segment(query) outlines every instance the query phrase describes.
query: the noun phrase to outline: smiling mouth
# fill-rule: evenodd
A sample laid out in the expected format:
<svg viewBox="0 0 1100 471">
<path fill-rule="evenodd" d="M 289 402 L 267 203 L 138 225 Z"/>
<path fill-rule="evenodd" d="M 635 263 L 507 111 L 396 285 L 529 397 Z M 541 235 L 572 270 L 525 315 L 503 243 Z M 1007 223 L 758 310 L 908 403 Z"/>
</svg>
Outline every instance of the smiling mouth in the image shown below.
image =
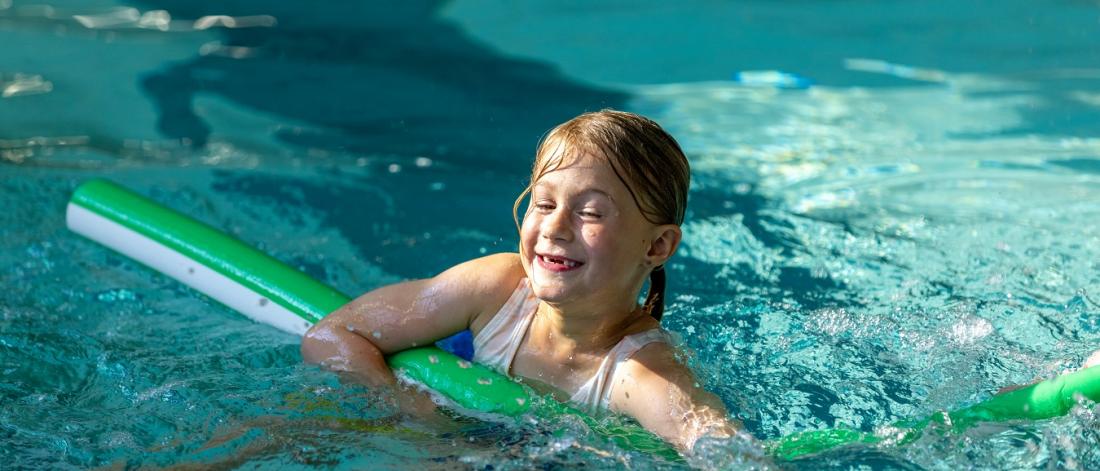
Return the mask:
<svg viewBox="0 0 1100 471">
<path fill-rule="evenodd" d="M 585 263 L 561 257 L 545 255 L 537 255 L 536 257 L 540 265 L 547 269 L 560 272 L 574 269 L 583 265 Z"/>
</svg>

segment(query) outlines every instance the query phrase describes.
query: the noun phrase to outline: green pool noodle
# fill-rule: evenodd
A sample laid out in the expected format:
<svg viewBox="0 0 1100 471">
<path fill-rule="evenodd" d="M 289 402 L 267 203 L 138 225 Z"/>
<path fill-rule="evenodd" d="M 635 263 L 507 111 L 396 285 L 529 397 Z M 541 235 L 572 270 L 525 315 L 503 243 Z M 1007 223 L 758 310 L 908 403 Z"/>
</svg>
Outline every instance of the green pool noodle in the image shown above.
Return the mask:
<svg viewBox="0 0 1100 471">
<path fill-rule="evenodd" d="M 106 180 L 90 180 L 76 188 L 65 212 L 68 228 L 179 281 L 255 320 L 300 336 L 321 318 L 350 301 L 350 297 L 215 229 Z M 625 448 L 656 454 L 674 460 L 681 459 L 672 447 L 640 426 L 611 426 L 555 400 L 538 400 L 527 389 L 506 376 L 434 347 L 421 347 L 391 355 L 386 362 L 404 378 L 417 382 L 469 410 L 515 417 L 527 413 L 576 415 L 593 430 Z M 907 437 L 915 437 L 931 423 L 948 424 L 951 430 L 963 430 L 979 422 L 1046 419 L 1067 414 L 1079 396 L 1092 401 L 1100 401 L 1100 366 L 1061 376 L 991 398 L 980 403 L 951 412 L 937 414 L 920 421 L 893 424 Z M 867 432 L 840 428 L 792 434 L 764 444 L 776 458 L 788 460 L 848 444 L 881 442 L 885 439 Z"/>
<path fill-rule="evenodd" d="M 70 229 L 177 280 L 255 320 L 300 336 L 324 316 L 351 301 L 350 297 L 210 226 L 163 206 L 125 188 L 105 180 L 89 180 L 74 191 L 66 210 L 66 222 Z M 672 460 L 680 460 L 679 454 L 669 445 L 640 426 L 610 426 L 555 400 L 538 400 L 523 386 L 504 375 L 435 347 L 421 347 L 400 352 L 386 358 L 389 366 L 405 379 L 424 385 L 464 409 L 507 416 L 518 416 L 531 411 L 544 415 L 575 414 L 594 431 L 625 448 L 659 455 Z"/>
<path fill-rule="evenodd" d="M 946 425 L 947 430 L 961 432 L 981 422 L 999 422 L 1021 420 L 1041 420 L 1066 415 L 1077 402 L 1079 398 L 1095 402 L 1100 401 L 1100 366 L 1096 366 L 1065 374 L 1012 391 L 997 395 L 974 405 L 953 411 L 937 413 L 923 420 L 915 422 L 904 421 L 893 424 L 897 431 L 891 434 L 895 439 L 900 435 L 900 442 L 911 441 L 932 424 Z M 841 428 L 791 434 L 769 444 L 769 450 L 775 456 L 782 459 L 792 459 L 844 445 L 858 443 L 879 443 L 886 439 L 870 433 Z"/>
</svg>

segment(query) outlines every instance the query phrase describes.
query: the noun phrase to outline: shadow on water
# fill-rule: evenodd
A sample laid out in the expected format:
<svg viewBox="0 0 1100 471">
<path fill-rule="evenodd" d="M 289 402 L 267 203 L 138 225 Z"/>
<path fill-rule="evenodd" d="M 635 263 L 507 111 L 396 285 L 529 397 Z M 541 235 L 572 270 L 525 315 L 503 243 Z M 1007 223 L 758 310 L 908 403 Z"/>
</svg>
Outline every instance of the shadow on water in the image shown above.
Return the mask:
<svg viewBox="0 0 1100 471">
<path fill-rule="evenodd" d="M 549 128 L 581 112 L 605 107 L 624 108 L 627 94 L 573 82 L 547 64 L 505 56 L 471 39 L 459 28 L 437 17 L 442 1 L 424 1 L 383 4 L 344 1 L 311 8 L 246 0 L 213 6 L 179 0 L 141 0 L 140 7 L 168 10 L 174 19 L 192 20 L 208 15 L 243 16 L 265 14 L 277 17 L 278 25 L 268 28 L 219 29 L 220 43 L 213 51 L 150 73 L 141 82 L 159 110 L 158 127 L 165 135 L 203 146 L 214 131 L 195 106 L 196 95 L 220 98 L 294 123 L 276 131 L 278 139 L 293 146 L 370 155 L 425 156 L 460 168 L 439 178 L 448 186 L 441 194 L 427 191 L 432 176 L 408 171 L 383 177 L 345 177 L 342 184 L 252 172 L 221 171 L 215 189 L 224 193 L 287 201 L 288 191 L 301 196 L 303 208 L 324 208 L 323 219 L 362 251 L 364 258 L 401 277 L 426 277 L 480 252 L 515 251 L 515 230 L 508 212 L 511 200 L 522 187 L 537 139 Z M 720 271 L 737 286 L 767 286 L 759 293 L 772 302 L 794 302 L 805 309 L 842 304 L 844 287 L 829 278 L 814 277 L 805 267 L 779 267 L 778 280 L 762 280 L 748 268 L 688 260 L 688 276 L 671 282 L 684 287 L 710 287 Z M 693 212 L 710 216 L 740 213 L 747 228 L 763 245 L 790 255 L 799 243 L 786 235 L 785 222 L 765 215 L 771 204 L 758 194 L 736 195 L 717 191 L 712 195 L 693 195 Z M 457 230 L 475 233 L 471 236 L 444 237 Z M 716 204 L 733 200 L 732 208 Z"/>
<path fill-rule="evenodd" d="M 284 202 L 290 193 L 301 195 L 303 208 L 323 208 L 325 223 L 336 228 L 361 250 L 366 259 L 404 277 L 426 277 L 485 247 L 489 252 L 514 250 L 515 243 L 496 244 L 515 233 L 508 210 L 512 199 L 523 188 L 537 141 L 549 128 L 587 110 L 623 107 L 627 94 L 572 82 L 548 64 L 507 57 L 467 37 L 461 29 L 436 17 L 444 1 L 421 1 L 390 3 L 346 1 L 310 6 L 244 0 L 215 4 L 168 0 L 145 0 L 139 7 L 168 10 L 175 20 L 192 20 L 208 15 L 272 15 L 278 19 L 274 27 L 219 29 L 220 44 L 186 61 L 168 65 L 143 77 L 141 84 L 158 109 L 158 129 L 168 137 L 187 140 L 201 148 L 217 132 L 195 106 L 196 95 L 214 97 L 273 116 L 288 124 L 275 131 L 279 141 L 301 149 L 318 149 L 356 156 L 395 156 L 398 162 L 425 155 L 437 163 L 429 169 L 408 169 L 399 173 L 386 172 L 386 164 L 370 169 L 373 177 L 343 176 L 334 179 L 267 175 L 262 172 L 219 171 L 217 191 Z M 476 235 L 463 238 L 471 247 L 444 237 L 457 229 Z M 462 254 L 426 249 L 445 243 Z M 486 208 L 492 208 L 499 217 L 485 217 Z"/>
<path fill-rule="evenodd" d="M 385 2 L 330 2 L 313 6 L 253 1 L 207 4 L 175 0 L 142 0 L 142 7 L 168 10 L 175 19 L 195 19 L 208 15 L 248 16 L 266 14 L 276 16 L 278 24 L 273 27 L 221 29 L 222 41 L 204 54 L 144 76 L 142 85 L 159 109 L 158 129 L 169 137 L 187 139 L 199 147 L 210 139 L 212 128 L 194 108 L 196 94 L 211 95 L 304 125 L 277 130 L 280 141 L 307 148 L 380 154 L 417 155 L 456 159 L 467 165 L 493 166 L 521 172 L 527 168 L 535 143 L 547 129 L 583 111 L 622 106 L 625 94 L 571 82 L 547 64 L 506 57 L 470 39 L 459 28 L 435 17 L 443 1 Z"/>
<path fill-rule="evenodd" d="M 336 228 L 340 234 L 356 247 L 366 263 L 383 267 L 388 272 L 404 278 L 421 278 L 431 276 L 457 263 L 488 253 L 515 252 L 519 240 L 509 212 L 511 201 L 522 187 L 521 179 L 502 178 L 497 174 L 478 174 L 466 179 L 450 179 L 443 190 L 410 191 L 410 188 L 424 187 L 433 178 L 429 172 L 405 171 L 382 178 L 356 175 L 324 180 L 267 174 L 262 172 L 218 170 L 214 189 L 233 201 L 253 199 L 281 208 L 290 222 L 297 212 L 317 212 L 323 226 Z M 324 278 L 324 269 L 320 267 L 310 270 L 311 275 Z M 370 285 L 357 287 L 363 290 L 374 288 Z"/>
<path fill-rule="evenodd" d="M 404 278 L 425 277 L 478 254 L 515 250 L 516 237 L 508 209 L 513 198 L 522 188 L 537 140 L 547 129 L 585 110 L 626 106 L 627 94 L 573 82 L 547 64 L 505 56 L 471 39 L 459 28 L 436 16 L 444 1 L 424 1 L 384 4 L 344 1 L 311 8 L 244 0 L 216 6 L 179 0 L 141 0 L 142 7 L 168 10 L 175 19 L 192 19 L 215 14 L 238 16 L 268 14 L 277 17 L 278 25 L 268 28 L 219 29 L 221 46 L 247 52 L 240 55 L 210 53 L 167 66 L 144 77 L 142 84 L 159 109 L 159 129 L 169 137 L 189 139 L 197 147 L 207 142 L 213 130 L 194 106 L 196 95 L 211 95 L 306 126 L 282 128 L 277 137 L 289 145 L 371 155 L 426 156 L 460 168 L 436 177 L 448 186 L 441 192 L 428 191 L 433 177 L 417 170 L 382 176 L 343 178 L 344 184 L 250 172 L 220 171 L 218 192 L 286 201 L 291 187 L 305 208 L 324 208 L 323 218 L 360 249 L 366 261 Z M 829 278 L 816 277 L 803 267 L 779 267 L 778 280 L 763 280 L 750 268 L 690 260 L 685 279 L 671 281 L 686 293 L 714 285 L 720 271 L 735 286 L 764 287 L 757 293 L 770 302 L 796 302 L 803 310 L 844 304 L 844 288 Z M 789 256 L 799 248 L 784 221 L 765 215 L 771 204 L 759 194 L 736 195 L 716 190 L 713 195 L 693 195 L 693 211 L 710 217 L 740 212 L 747 229 L 765 246 Z M 714 293 L 726 300 L 735 294 Z M 733 200 L 733 207 L 716 204 Z"/>
</svg>

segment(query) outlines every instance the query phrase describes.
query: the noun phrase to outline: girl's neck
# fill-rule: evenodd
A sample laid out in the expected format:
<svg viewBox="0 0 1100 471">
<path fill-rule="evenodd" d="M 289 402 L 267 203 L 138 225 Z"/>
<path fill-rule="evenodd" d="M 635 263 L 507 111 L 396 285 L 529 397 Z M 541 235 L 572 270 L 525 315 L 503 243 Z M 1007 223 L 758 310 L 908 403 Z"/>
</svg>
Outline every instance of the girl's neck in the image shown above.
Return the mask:
<svg viewBox="0 0 1100 471">
<path fill-rule="evenodd" d="M 541 302 L 538 308 L 531 331 L 536 339 L 545 340 L 557 355 L 570 356 L 574 353 L 602 353 L 611 348 L 625 336 L 644 329 L 639 327 L 652 328 L 647 321 L 645 311 L 636 305 L 598 312 L 591 310 L 564 309 Z"/>
</svg>

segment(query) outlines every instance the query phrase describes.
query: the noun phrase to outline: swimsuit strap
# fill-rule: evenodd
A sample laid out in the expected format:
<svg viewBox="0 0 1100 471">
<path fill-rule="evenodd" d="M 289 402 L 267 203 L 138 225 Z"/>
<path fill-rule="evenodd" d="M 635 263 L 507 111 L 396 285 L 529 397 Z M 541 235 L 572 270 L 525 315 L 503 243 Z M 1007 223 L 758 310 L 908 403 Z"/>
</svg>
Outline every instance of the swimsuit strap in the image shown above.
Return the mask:
<svg viewBox="0 0 1100 471">
<path fill-rule="evenodd" d="M 515 356 L 537 310 L 538 300 L 532 293 L 527 278 L 522 278 L 510 297 L 489 322 L 474 338 L 474 361 L 508 375 Z"/>
</svg>

